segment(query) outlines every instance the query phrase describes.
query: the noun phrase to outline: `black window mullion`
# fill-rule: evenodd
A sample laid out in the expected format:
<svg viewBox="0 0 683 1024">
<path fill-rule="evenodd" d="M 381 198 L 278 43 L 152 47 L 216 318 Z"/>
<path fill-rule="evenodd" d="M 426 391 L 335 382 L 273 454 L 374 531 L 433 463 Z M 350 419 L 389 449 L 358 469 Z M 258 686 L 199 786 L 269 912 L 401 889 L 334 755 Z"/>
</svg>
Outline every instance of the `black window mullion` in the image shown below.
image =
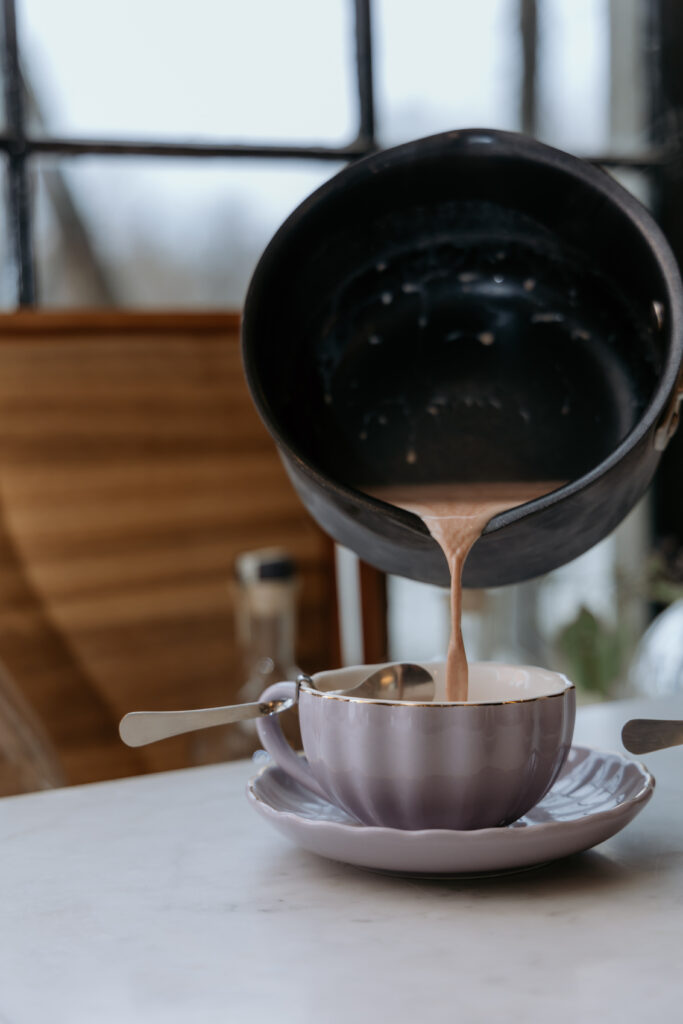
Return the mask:
<svg viewBox="0 0 683 1024">
<path fill-rule="evenodd" d="M 31 217 L 28 170 L 28 151 L 26 143 L 22 81 L 20 73 L 17 42 L 15 5 L 13 0 L 3 0 L 3 42 L 4 90 L 8 137 L 6 148 L 7 161 L 8 218 L 11 244 L 17 284 L 17 296 L 20 306 L 31 306 L 35 301 L 35 279 L 31 233 Z"/>
<path fill-rule="evenodd" d="M 356 64 L 359 111 L 359 128 L 357 142 L 362 150 L 371 150 L 376 148 L 375 131 L 375 119 L 372 56 L 371 0 L 354 0 L 355 14 Z"/>
<path fill-rule="evenodd" d="M 538 17 L 537 0 L 519 0 L 519 25 L 522 55 L 522 74 L 520 87 L 519 120 L 521 131 L 532 136 L 536 134 L 537 124 L 537 63 L 538 41 Z"/>
</svg>

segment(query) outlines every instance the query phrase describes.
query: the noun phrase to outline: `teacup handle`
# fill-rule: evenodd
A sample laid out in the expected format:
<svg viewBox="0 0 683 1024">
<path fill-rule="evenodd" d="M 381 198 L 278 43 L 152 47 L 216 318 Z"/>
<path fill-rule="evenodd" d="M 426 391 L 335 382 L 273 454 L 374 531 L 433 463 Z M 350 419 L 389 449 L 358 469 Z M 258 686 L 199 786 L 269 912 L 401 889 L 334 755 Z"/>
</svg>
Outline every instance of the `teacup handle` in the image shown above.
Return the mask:
<svg viewBox="0 0 683 1024">
<path fill-rule="evenodd" d="M 298 755 L 290 745 L 285 737 L 280 724 L 278 714 L 259 718 L 256 723 L 259 738 L 262 745 L 278 766 L 303 786 L 329 802 L 329 798 L 316 781 L 306 759 Z M 267 688 L 259 698 L 261 702 L 284 699 L 291 699 L 297 704 L 301 680 L 309 678 L 300 676 L 296 682 L 279 682 Z"/>
</svg>

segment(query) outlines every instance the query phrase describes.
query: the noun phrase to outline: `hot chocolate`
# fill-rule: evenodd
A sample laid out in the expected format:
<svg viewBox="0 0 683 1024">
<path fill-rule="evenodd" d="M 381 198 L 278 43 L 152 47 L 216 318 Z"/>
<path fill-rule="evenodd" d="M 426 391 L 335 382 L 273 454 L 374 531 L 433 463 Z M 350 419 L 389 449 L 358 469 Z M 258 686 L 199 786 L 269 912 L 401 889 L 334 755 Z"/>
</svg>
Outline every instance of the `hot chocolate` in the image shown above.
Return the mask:
<svg viewBox="0 0 683 1024">
<path fill-rule="evenodd" d="M 371 493 L 382 500 L 407 510 L 420 517 L 444 552 L 451 576 L 451 633 L 447 659 L 446 686 L 446 699 L 450 701 L 465 701 L 468 694 L 468 665 L 461 632 L 462 588 L 462 570 L 469 551 L 488 523 L 495 515 L 547 493 L 560 486 L 560 482 L 502 482 L 487 483 L 416 485 L 402 485 L 373 489 Z"/>
</svg>

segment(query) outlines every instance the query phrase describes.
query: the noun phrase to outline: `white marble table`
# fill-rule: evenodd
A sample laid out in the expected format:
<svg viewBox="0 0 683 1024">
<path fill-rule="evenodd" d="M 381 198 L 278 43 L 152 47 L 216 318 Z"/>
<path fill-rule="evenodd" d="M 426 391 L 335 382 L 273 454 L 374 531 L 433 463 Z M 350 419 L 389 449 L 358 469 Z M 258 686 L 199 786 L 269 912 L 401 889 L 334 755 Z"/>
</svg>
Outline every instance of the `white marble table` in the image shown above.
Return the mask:
<svg viewBox="0 0 683 1024">
<path fill-rule="evenodd" d="M 428 1024 L 509 1021 L 540 1024 L 676 1021 L 683 1017 L 683 747 L 646 758 L 659 783 L 651 803 L 628 829 L 593 852 L 530 873 L 470 881 L 412 881 L 370 874 L 299 851 L 273 832 L 247 805 L 243 791 L 252 766 L 244 762 L 0 800 L 0 1024 L 175 1024 L 179 1022 L 246 1024 L 349 1024 L 361 1021 Z M 677 700 L 592 707 L 579 712 L 576 740 L 618 750 L 621 724 L 632 714 L 683 718 L 683 697 Z"/>
</svg>

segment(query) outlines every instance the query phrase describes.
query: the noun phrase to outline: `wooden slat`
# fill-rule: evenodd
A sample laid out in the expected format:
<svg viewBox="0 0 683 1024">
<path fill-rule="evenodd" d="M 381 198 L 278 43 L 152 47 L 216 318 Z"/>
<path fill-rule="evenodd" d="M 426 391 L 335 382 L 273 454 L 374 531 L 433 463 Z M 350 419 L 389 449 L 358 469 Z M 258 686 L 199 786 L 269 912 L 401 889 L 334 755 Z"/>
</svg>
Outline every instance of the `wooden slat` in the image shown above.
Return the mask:
<svg viewBox="0 0 683 1024">
<path fill-rule="evenodd" d="M 237 335 L 241 318 L 237 312 L 227 313 L 222 311 L 194 313 L 183 310 L 159 312 L 130 312 L 117 309 L 86 310 L 26 310 L 5 314 L 0 317 L 0 336 L 5 335 L 13 338 L 19 335 L 34 334 L 38 340 L 63 339 L 81 333 L 102 337 L 107 335 L 136 334 L 141 338 L 148 338 L 155 334 L 165 336 L 169 335 L 200 336 L 207 340 L 222 341 L 228 335 Z"/>
<path fill-rule="evenodd" d="M 236 315 L 121 314 L 117 313 L 21 314 L 0 317 L 0 657 L 53 737 L 72 783 L 187 764 L 189 743 L 182 738 L 132 752 L 119 742 L 115 724 L 126 710 L 143 707 L 169 708 L 230 701 L 243 681 L 233 631 L 231 578 L 235 556 L 244 549 L 274 545 L 287 547 L 301 571 L 299 662 L 309 672 L 335 663 L 335 630 L 330 546 L 299 503 L 247 393 L 240 360 Z"/>
<path fill-rule="evenodd" d="M 368 665 L 388 661 L 387 597 L 386 586 L 386 575 L 363 561 L 359 561 L 359 579 L 361 602 L 363 613 L 363 640 L 364 660 Z"/>
</svg>

